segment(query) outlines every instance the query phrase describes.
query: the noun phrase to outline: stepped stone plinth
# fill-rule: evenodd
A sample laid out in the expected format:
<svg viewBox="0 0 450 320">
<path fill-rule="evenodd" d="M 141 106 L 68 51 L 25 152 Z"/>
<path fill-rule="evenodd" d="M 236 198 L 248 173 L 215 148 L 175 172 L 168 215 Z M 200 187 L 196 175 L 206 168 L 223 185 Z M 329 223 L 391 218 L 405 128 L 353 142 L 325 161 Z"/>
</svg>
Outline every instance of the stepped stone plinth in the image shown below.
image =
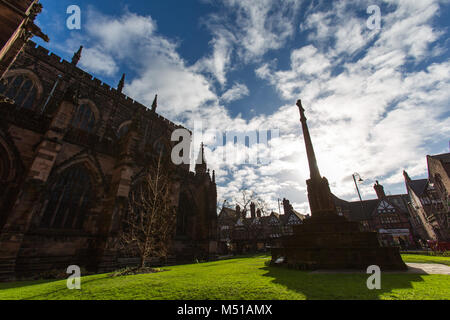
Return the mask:
<svg viewBox="0 0 450 320">
<path fill-rule="evenodd" d="M 282 264 L 289 267 L 308 270 L 323 269 L 357 269 L 366 270 L 369 265 L 377 265 L 383 270 L 406 270 L 407 266 L 403 262 L 397 248 L 380 246 L 378 241 L 376 232 L 360 232 L 358 223 L 349 221 L 344 216 L 339 216 L 332 211 L 327 214 L 304 220 L 303 224 L 294 227 L 294 235 L 281 238 L 281 247 L 272 248 L 272 265 L 281 257 Z"/>
<path fill-rule="evenodd" d="M 313 147 L 301 101 L 296 102 L 300 112 L 302 126 L 310 170 L 310 178 L 307 182 L 308 196 L 311 212 L 311 218 L 304 220 L 303 224 L 293 227 L 293 235 L 282 237 L 280 246 L 272 248 L 272 265 L 283 265 L 295 268 L 311 270 L 320 269 L 358 269 L 365 270 L 372 265 L 377 265 L 382 270 L 407 270 L 407 267 L 402 260 L 398 248 L 380 246 L 376 232 L 360 232 L 359 223 L 348 221 L 344 216 L 339 216 L 335 207 L 327 179 L 321 176 L 317 164 Z"/>
</svg>

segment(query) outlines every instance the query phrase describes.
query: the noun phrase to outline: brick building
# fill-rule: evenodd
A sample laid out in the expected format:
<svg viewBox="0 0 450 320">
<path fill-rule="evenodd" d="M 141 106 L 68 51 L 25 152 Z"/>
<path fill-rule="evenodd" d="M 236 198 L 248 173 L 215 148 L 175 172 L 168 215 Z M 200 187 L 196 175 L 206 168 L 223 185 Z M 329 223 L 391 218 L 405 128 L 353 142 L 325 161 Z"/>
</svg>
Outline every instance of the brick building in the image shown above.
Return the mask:
<svg viewBox="0 0 450 320">
<path fill-rule="evenodd" d="M 374 186 L 377 195 L 377 199 L 358 201 L 345 201 L 334 196 L 334 201 L 339 214 L 345 216 L 348 220 L 360 222 L 361 230 L 378 232 L 379 241 L 386 246 L 399 246 L 405 248 L 414 248 L 417 246 L 415 232 L 411 225 L 409 212 L 407 207 L 409 199 L 408 195 L 404 194 L 396 195 L 386 195 L 383 186 L 377 182 Z"/>
<path fill-rule="evenodd" d="M 30 41 L 4 76 L 6 83 L 0 83 L 0 93 L 9 98 L 0 103 L 0 278 L 10 279 L 17 275 L 25 275 L 55 268 L 65 268 L 73 263 L 99 272 L 119 267 L 125 261 L 114 245 L 127 204 L 129 192 L 139 184 L 140 179 L 157 154 L 163 153 L 171 175 L 172 204 L 177 207 L 177 222 L 171 256 L 179 260 L 191 260 L 197 257 L 208 257 L 216 252 L 217 221 L 216 204 L 217 195 L 214 172 L 212 178 L 205 162 L 196 165 L 195 172 L 189 172 L 189 164 L 174 166 L 170 160 L 170 151 L 175 142 L 171 142 L 171 132 L 180 127 L 156 113 L 157 103 L 156 97 L 151 110 L 123 94 L 124 76 L 115 89 L 76 67 L 82 53 L 81 47 L 70 63 Z"/>
<path fill-rule="evenodd" d="M 424 179 L 411 179 L 406 171 L 403 172 L 408 193 L 409 198 L 408 203 L 408 208 L 410 212 L 412 223 L 422 241 L 430 240 L 439 241 L 450 241 L 450 153 L 439 155 L 427 156 L 428 174 L 428 178 Z"/>
<path fill-rule="evenodd" d="M 292 234 L 292 227 L 301 223 L 307 216 L 295 211 L 287 198 L 283 200 L 284 215 L 272 212 L 268 215 L 264 215 L 260 209 L 256 209 L 255 203 L 250 203 L 250 216 L 246 210 L 242 210 L 238 204 L 235 209 L 223 207 L 220 212 L 218 217 L 219 239 L 219 252 L 223 254 L 231 253 L 235 253 L 239 254 L 249 252 L 264 251 L 269 247 L 275 245 L 280 237 Z"/>
</svg>

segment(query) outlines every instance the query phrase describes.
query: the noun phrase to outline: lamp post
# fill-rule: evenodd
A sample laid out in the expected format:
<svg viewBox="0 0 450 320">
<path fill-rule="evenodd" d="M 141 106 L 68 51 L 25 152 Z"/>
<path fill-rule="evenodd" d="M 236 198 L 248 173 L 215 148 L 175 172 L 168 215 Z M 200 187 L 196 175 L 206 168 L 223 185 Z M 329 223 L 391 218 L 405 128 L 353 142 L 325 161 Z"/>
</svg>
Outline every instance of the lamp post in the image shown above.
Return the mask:
<svg viewBox="0 0 450 320">
<path fill-rule="evenodd" d="M 359 198 L 362 204 L 362 199 L 358 186 L 356 179 L 357 178 L 358 178 L 358 182 L 360 182 L 360 183 L 364 181 L 358 173 L 353 173 L 352 175 L 355 185 Z"/>
<path fill-rule="evenodd" d="M 360 174 L 355 172 L 352 175 L 357 192 L 360 200 L 361 206 L 361 208 L 366 219 L 367 224 L 369 231 L 370 229 L 370 223 L 368 218 L 367 220 L 367 214 L 366 214 L 364 206 L 361 195 L 358 185 L 357 180 L 357 178 L 359 183 L 360 183 L 364 181 L 361 177 Z"/>
</svg>

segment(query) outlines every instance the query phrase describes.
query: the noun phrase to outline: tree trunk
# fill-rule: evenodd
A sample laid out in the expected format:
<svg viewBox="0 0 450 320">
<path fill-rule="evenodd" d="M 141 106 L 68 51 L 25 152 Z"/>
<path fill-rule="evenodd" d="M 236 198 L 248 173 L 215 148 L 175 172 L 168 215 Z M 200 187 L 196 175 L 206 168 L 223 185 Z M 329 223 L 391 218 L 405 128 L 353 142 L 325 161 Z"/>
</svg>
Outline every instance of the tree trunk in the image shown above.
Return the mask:
<svg viewBox="0 0 450 320">
<path fill-rule="evenodd" d="M 145 256 L 141 256 L 140 265 L 140 269 L 143 269 L 145 266 L 145 262 L 146 258 Z"/>
</svg>

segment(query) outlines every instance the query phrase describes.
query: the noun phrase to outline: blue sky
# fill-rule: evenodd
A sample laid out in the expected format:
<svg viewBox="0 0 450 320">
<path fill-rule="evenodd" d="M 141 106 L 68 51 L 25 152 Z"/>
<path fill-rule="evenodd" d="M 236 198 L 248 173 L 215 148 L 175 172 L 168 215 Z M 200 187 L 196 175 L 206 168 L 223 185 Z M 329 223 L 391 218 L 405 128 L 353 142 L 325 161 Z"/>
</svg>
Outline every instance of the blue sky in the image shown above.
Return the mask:
<svg viewBox="0 0 450 320">
<path fill-rule="evenodd" d="M 202 121 L 205 129 L 250 131 L 280 129 L 280 137 L 272 140 L 268 146 L 244 147 L 237 152 L 261 153 L 269 150 L 278 157 L 265 165 L 247 165 L 220 162 L 219 148 L 207 148 L 208 163 L 218 172 L 219 198 L 231 200 L 242 189 L 251 189 L 267 200 L 272 208 L 277 209 L 276 198 L 288 197 L 301 212 L 308 211 L 305 181 L 309 175 L 295 101 L 301 97 L 306 108 L 321 172 L 329 179 L 333 192 L 346 199 L 357 199 L 350 174 L 358 171 L 365 181 L 361 186 L 364 199 L 374 198 L 372 184 L 379 179 L 388 193 L 404 193 L 401 170 L 406 169 L 414 178 L 426 175 L 426 155 L 448 152 L 450 127 L 449 113 L 450 91 L 449 36 L 450 2 L 437 0 L 347 1 L 265 0 L 115 1 L 57 1 L 41 0 L 44 10 L 37 22 L 52 41 L 48 44 L 35 41 L 68 60 L 81 44 L 85 47 L 79 66 L 110 85 L 116 85 L 123 72 L 127 74 L 125 93 L 150 107 L 155 93 L 159 94 L 159 113 L 192 129 L 195 121 Z M 81 30 L 68 30 L 66 26 L 66 7 L 76 4 L 81 8 Z M 381 11 L 381 30 L 372 30 L 367 27 L 369 5 L 378 5 Z"/>
</svg>

